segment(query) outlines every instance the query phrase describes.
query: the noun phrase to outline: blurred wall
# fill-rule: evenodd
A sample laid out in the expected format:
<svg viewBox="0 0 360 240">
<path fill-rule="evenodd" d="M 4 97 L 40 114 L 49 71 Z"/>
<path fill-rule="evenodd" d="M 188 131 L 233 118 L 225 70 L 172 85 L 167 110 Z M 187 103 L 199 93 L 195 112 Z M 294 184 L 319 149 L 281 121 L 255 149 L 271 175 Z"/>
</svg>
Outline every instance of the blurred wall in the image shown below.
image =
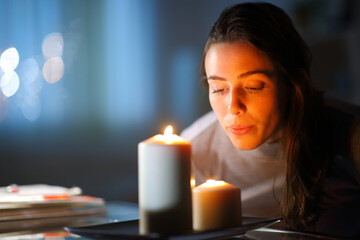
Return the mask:
<svg viewBox="0 0 360 240">
<path fill-rule="evenodd" d="M 207 98 L 207 91 L 201 85 L 199 79 L 199 66 L 203 48 L 210 28 L 223 8 L 241 1 L 191 0 L 177 1 L 155 0 L 150 1 L 134 0 L 0 0 L 0 54 L 16 62 L 16 51 L 19 57 L 18 64 L 0 73 L 0 185 L 44 183 L 66 186 L 79 186 L 88 194 L 115 200 L 137 201 L 137 144 L 141 141 L 163 131 L 167 124 L 173 124 L 177 133 L 210 109 Z M 312 49 L 314 54 L 313 75 L 314 85 L 329 94 L 360 105 L 360 78 L 359 67 L 360 59 L 359 4 L 355 1 L 332 0 L 328 1 L 278 1 L 271 2 L 281 7 L 290 15 L 298 29 Z M 1 78 L 7 74 L 8 78 Z"/>
</svg>

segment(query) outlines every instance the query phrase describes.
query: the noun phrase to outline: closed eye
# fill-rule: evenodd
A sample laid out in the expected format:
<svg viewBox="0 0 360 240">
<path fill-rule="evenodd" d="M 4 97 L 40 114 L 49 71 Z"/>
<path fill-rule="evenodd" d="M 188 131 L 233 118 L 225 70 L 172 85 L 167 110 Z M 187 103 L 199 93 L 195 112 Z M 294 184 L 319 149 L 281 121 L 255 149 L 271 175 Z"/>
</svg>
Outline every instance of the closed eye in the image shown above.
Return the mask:
<svg viewBox="0 0 360 240">
<path fill-rule="evenodd" d="M 265 85 L 265 83 L 260 81 L 250 81 L 246 84 L 245 85 L 245 89 L 253 93 L 255 92 L 259 92 L 264 89 Z"/>
<path fill-rule="evenodd" d="M 225 89 L 215 89 L 211 92 L 214 94 L 218 94 L 216 93 L 220 94 L 218 93 L 224 93 L 225 91 Z"/>
<path fill-rule="evenodd" d="M 223 95 L 227 94 L 227 93 L 229 90 L 229 88 L 216 88 L 212 90 L 211 93 L 215 95 L 221 95 L 219 96 Z"/>
<path fill-rule="evenodd" d="M 246 89 L 253 91 L 259 91 L 263 89 L 263 87 L 246 87 Z"/>
</svg>

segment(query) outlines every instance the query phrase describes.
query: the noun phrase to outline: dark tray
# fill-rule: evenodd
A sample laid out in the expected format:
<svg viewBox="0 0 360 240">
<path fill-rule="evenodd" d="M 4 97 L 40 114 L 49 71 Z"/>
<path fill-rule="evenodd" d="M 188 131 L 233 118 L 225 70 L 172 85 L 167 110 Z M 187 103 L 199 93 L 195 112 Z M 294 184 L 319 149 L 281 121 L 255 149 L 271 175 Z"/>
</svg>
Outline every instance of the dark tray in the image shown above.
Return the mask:
<svg viewBox="0 0 360 240">
<path fill-rule="evenodd" d="M 111 223 L 96 225 L 80 227 L 65 227 L 65 230 L 71 233 L 85 237 L 95 239 L 160 239 L 183 240 L 191 240 L 214 239 L 219 239 L 238 235 L 242 235 L 249 231 L 268 226 L 280 221 L 280 218 L 261 218 L 243 217 L 243 223 L 241 226 L 223 229 L 208 231 L 198 232 L 194 232 L 189 234 L 173 235 L 160 235 L 155 233 L 147 235 L 139 235 L 139 221 L 137 220 Z"/>
</svg>

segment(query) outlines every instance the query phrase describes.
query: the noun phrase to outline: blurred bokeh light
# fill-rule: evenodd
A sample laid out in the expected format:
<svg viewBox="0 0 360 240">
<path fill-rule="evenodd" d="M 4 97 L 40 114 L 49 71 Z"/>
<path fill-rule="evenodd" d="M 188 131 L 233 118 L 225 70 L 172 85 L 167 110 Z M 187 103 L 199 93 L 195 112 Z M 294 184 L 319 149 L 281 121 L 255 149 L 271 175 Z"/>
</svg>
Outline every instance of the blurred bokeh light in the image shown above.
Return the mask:
<svg viewBox="0 0 360 240">
<path fill-rule="evenodd" d="M 19 88 L 19 78 L 16 72 L 14 71 L 10 72 L 7 72 L 2 76 L 1 81 L 1 89 L 3 93 L 6 97 L 10 97 L 16 93 Z"/>
<path fill-rule="evenodd" d="M 46 59 L 54 57 L 61 57 L 63 52 L 64 44 L 63 38 L 61 34 L 62 33 L 51 33 L 44 38 L 42 46 L 42 52 L 45 59 Z"/>
<path fill-rule="evenodd" d="M 19 63 L 19 54 L 15 47 L 11 47 L 6 50 L 0 55 L 0 62 L 1 74 L 0 85 L 2 93 L 7 97 L 10 97 L 16 93 L 19 88 L 19 78 L 15 70 Z"/>
<path fill-rule="evenodd" d="M 52 57 L 48 59 L 47 59 L 43 67 L 43 73 L 45 80 L 49 83 L 55 83 L 61 79 L 63 75 L 65 70 L 65 66 L 63 61 L 61 57 Z"/>
<path fill-rule="evenodd" d="M 1 54 L 0 59 L 0 66 L 5 73 L 9 73 L 13 72 L 18 65 L 19 63 L 19 54 L 15 47 L 10 47 Z"/>
</svg>

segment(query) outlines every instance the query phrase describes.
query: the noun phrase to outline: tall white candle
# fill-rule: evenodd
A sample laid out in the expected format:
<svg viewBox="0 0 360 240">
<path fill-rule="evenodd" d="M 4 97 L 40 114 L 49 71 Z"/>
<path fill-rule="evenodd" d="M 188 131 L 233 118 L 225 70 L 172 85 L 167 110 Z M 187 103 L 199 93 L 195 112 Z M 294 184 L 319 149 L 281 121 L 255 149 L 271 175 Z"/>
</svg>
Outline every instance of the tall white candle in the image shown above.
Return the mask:
<svg viewBox="0 0 360 240">
<path fill-rule="evenodd" d="M 172 128 L 170 125 L 165 131 L 164 135 L 156 135 L 138 144 L 138 164 L 139 196 L 140 222 L 139 229 L 141 234 L 157 233 L 172 234 L 186 233 L 192 231 L 192 208 L 190 183 L 191 167 L 191 143 L 172 133 Z"/>
<path fill-rule="evenodd" d="M 241 194 L 240 189 L 230 184 L 223 181 L 208 180 L 204 183 L 192 189 L 193 195 L 193 229 L 196 231 L 202 231 L 218 229 L 238 226 L 242 224 Z"/>
</svg>

